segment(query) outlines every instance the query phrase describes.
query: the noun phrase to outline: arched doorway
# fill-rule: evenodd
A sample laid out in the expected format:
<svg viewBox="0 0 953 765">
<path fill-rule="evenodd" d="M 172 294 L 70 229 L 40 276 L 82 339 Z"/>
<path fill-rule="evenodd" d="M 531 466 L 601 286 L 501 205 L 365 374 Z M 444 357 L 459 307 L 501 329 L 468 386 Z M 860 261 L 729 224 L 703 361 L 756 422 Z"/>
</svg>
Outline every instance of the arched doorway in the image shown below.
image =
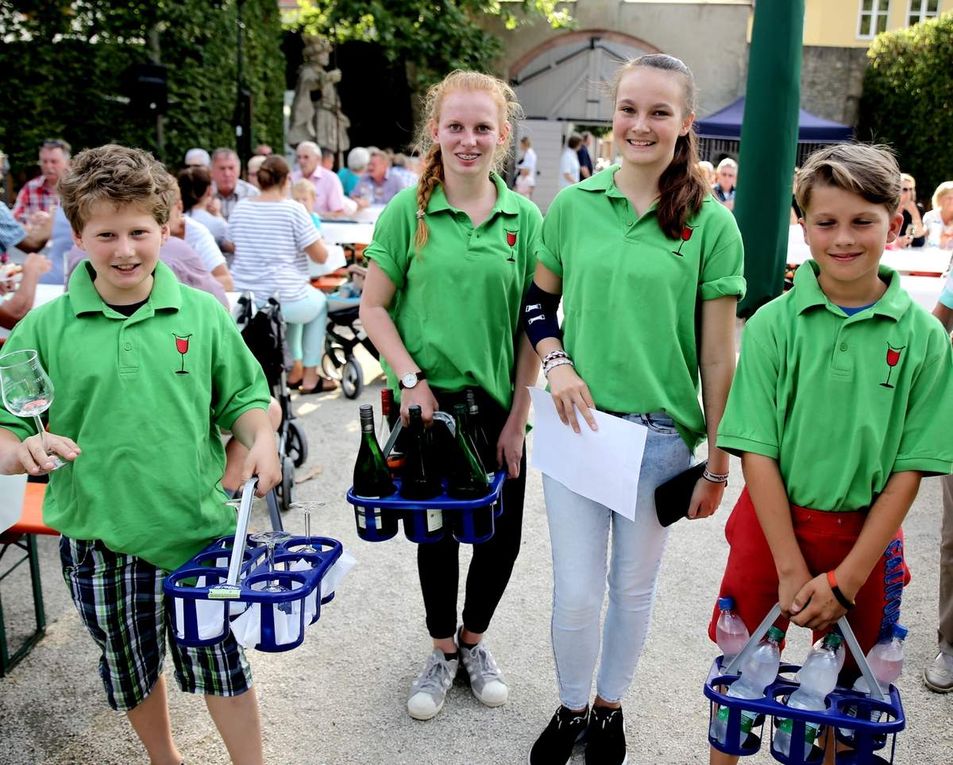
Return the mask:
<svg viewBox="0 0 953 765">
<path fill-rule="evenodd" d="M 649 53 L 659 52 L 658 48 L 636 37 L 606 30 L 594 29 L 572 32 L 554 37 L 525 53 L 509 66 L 510 78 L 526 117 L 519 127 L 519 133 L 530 135 L 537 155 L 537 183 L 532 199 L 545 211 L 560 187 L 558 168 L 564 140 L 576 125 L 597 126 L 611 123 L 613 108 L 609 86 L 619 65 L 628 59 Z"/>
</svg>

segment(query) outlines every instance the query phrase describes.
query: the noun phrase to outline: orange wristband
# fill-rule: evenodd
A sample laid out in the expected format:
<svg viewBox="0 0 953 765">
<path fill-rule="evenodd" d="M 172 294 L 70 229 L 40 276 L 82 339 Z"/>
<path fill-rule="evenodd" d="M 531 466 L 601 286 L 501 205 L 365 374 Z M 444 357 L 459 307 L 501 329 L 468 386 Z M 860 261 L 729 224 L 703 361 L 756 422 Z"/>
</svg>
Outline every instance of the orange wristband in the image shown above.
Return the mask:
<svg viewBox="0 0 953 765">
<path fill-rule="evenodd" d="M 839 603 L 844 609 L 849 610 L 853 608 L 855 604 L 848 599 L 843 593 L 838 586 L 834 570 L 831 570 L 826 573 L 828 583 L 832 592 Z"/>
</svg>

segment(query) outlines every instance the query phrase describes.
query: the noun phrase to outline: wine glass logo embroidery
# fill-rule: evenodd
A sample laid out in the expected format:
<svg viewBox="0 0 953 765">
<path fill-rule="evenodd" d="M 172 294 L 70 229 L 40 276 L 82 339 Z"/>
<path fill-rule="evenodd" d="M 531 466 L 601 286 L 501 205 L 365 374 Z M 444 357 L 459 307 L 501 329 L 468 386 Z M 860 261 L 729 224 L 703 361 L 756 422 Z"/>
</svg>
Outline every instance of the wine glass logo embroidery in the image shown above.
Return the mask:
<svg viewBox="0 0 953 765">
<path fill-rule="evenodd" d="M 507 245 L 511 248 L 510 255 L 506 262 L 515 262 L 515 254 L 513 249 L 516 245 L 517 241 L 517 231 L 512 231 L 506 230 L 506 239 Z"/>
<path fill-rule="evenodd" d="M 679 245 L 677 250 L 672 253 L 680 257 L 682 256 L 681 250 L 684 243 L 690 240 L 692 236 L 695 227 L 684 225 L 681 232 Z"/>
<path fill-rule="evenodd" d="M 182 336 L 175 333 L 173 333 L 175 340 L 176 351 L 181 355 L 181 366 L 180 370 L 176 370 L 175 374 L 182 375 L 189 374 L 189 372 L 184 369 L 184 362 L 185 356 L 188 352 L 189 348 L 189 341 L 192 335 L 191 334 Z"/>
<path fill-rule="evenodd" d="M 890 378 L 894 367 L 898 364 L 905 346 L 894 348 L 888 342 L 887 346 L 886 357 L 885 361 L 888 367 L 888 372 L 886 380 L 882 383 L 880 383 L 881 386 L 887 388 L 894 388 L 894 385 L 890 384 Z"/>
</svg>

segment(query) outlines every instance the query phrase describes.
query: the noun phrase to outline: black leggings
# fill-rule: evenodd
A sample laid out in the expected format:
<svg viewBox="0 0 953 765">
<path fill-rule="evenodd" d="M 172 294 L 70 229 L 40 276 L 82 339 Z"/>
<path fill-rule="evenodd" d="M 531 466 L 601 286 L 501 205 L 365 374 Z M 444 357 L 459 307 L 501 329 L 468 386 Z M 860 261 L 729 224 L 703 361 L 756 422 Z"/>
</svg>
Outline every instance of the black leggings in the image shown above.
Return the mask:
<svg viewBox="0 0 953 765">
<path fill-rule="evenodd" d="M 519 478 L 506 480 L 502 489 L 503 512 L 496 520 L 494 537 L 483 543 L 473 545 L 473 554 L 467 577 L 462 623 L 467 630 L 479 634 L 486 631 L 505 590 L 520 548 L 526 476 L 526 454 L 524 445 Z M 459 543 L 448 533 L 442 541 L 418 545 L 418 568 L 429 634 L 435 639 L 454 637 L 457 625 L 457 601 L 459 574 Z M 494 447 L 509 413 L 482 391 L 476 390 L 481 417 L 490 445 Z M 461 394 L 433 390 L 442 411 L 449 411 L 453 403 L 463 398 Z"/>
</svg>

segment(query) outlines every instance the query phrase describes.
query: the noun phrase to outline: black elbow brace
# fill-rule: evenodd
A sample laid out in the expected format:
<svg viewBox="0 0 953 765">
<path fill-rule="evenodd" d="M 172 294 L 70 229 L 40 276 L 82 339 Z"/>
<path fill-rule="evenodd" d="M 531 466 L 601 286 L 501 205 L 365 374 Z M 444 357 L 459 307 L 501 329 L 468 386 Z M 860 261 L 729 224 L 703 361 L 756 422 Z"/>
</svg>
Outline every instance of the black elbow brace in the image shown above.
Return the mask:
<svg viewBox="0 0 953 765">
<path fill-rule="evenodd" d="M 523 312 L 523 322 L 525 331 L 534 349 L 541 340 L 552 337 L 561 338 L 561 332 L 558 324 L 557 313 L 561 295 L 545 292 L 534 281 L 529 288 L 524 299 Z"/>
</svg>

